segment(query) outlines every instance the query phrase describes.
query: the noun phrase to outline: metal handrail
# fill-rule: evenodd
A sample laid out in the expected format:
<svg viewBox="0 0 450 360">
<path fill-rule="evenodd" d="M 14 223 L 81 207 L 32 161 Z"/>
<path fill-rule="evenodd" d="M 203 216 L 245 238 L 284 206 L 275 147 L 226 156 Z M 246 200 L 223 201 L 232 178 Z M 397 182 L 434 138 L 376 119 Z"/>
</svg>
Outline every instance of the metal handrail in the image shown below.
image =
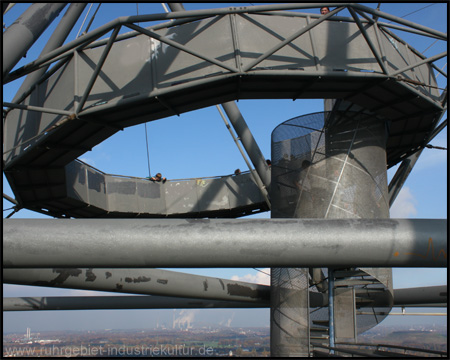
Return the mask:
<svg viewBox="0 0 450 360">
<path fill-rule="evenodd" d="M 114 174 L 106 173 L 83 161 L 79 159 L 75 159 L 75 161 L 80 163 L 104 175 L 125 178 L 143 180 L 148 180 L 148 177 L 138 177 L 126 175 Z M 219 179 L 228 177 L 235 176 L 234 174 L 230 174 L 228 175 L 221 175 L 205 177 L 186 178 L 180 179 L 169 179 L 166 181 L 186 181 L 202 179 Z M 241 174 L 247 174 L 251 172 L 248 170 L 246 171 L 242 171 Z"/>
<path fill-rule="evenodd" d="M 352 343 L 340 342 L 335 345 L 342 345 L 363 346 L 367 346 L 376 347 L 378 351 L 380 347 L 381 348 L 385 347 L 389 348 L 393 348 L 408 351 L 424 352 L 426 353 L 435 354 L 443 356 L 447 356 L 448 354 L 447 352 L 435 350 L 427 349 L 416 348 L 398 345 L 386 344 L 382 344 L 360 343 Z"/>
<path fill-rule="evenodd" d="M 330 350 L 333 350 L 335 353 L 332 355 L 336 355 L 337 352 L 367 357 L 369 354 L 365 352 L 362 352 L 349 349 L 343 349 L 335 346 L 333 347 L 321 344 L 311 344 L 313 348 L 315 347 L 322 348 Z M 382 355 L 370 354 L 371 357 L 383 357 Z"/>
<path fill-rule="evenodd" d="M 102 26 L 53 51 L 48 53 L 34 61 L 8 74 L 5 84 L 23 76 L 35 70 L 44 63 L 55 61 L 61 53 L 65 57 L 69 55 L 79 47 L 82 48 L 93 43 L 114 28 L 118 26 L 132 24 L 135 22 L 142 22 L 186 18 L 192 18 L 202 16 L 210 17 L 238 13 L 252 13 L 250 12 L 262 13 L 265 11 L 288 10 L 310 8 L 313 6 L 307 5 L 277 4 L 279 5 L 264 5 L 260 6 L 203 10 L 173 12 L 166 14 L 157 14 L 121 17 L 109 22 Z M 424 27 L 394 16 L 357 4 L 351 4 L 352 8 L 382 17 L 388 20 L 395 21 L 404 26 L 407 26 L 421 31 L 423 36 L 433 36 L 443 40 L 447 40 L 447 34 Z M 337 3 L 332 6 L 350 6 L 350 3 Z M 163 24 L 166 26 L 174 26 L 171 22 Z M 311 16 L 315 14 L 302 14 L 305 16 Z M 409 30 L 405 27 L 404 32 Z M 364 24 L 367 20 L 362 21 Z M 380 23 L 378 25 L 385 25 Z"/>
</svg>

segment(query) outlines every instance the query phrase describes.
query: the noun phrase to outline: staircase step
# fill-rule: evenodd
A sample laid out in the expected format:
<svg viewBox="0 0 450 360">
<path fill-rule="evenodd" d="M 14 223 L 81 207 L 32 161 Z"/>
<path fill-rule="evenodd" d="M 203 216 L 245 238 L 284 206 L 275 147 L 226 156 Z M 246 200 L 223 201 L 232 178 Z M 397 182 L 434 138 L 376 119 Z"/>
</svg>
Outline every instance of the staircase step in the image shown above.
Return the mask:
<svg viewBox="0 0 450 360">
<path fill-rule="evenodd" d="M 364 285 L 368 285 L 375 284 L 379 283 L 379 281 L 375 279 L 358 279 L 346 278 L 348 279 L 336 280 L 335 281 L 335 286 L 347 286 Z"/>
<path fill-rule="evenodd" d="M 365 272 L 361 270 L 338 270 L 334 272 L 334 276 L 336 279 L 339 278 L 344 278 L 358 276 L 367 276 L 369 275 Z"/>
<path fill-rule="evenodd" d="M 324 326 L 328 326 L 329 325 L 329 321 L 327 320 L 312 320 L 312 323 L 316 325 Z"/>
</svg>

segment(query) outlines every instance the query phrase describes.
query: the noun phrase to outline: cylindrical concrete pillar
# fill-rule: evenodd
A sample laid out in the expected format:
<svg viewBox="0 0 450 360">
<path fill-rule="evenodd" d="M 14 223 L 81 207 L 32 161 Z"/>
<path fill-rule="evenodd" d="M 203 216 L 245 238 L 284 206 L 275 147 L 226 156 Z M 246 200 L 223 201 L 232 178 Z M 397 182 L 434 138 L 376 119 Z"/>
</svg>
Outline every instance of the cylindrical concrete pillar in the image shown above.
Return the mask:
<svg viewBox="0 0 450 360">
<path fill-rule="evenodd" d="M 371 115 L 358 113 L 322 112 L 290 119 L 278 126 L 272 133 L 272 174 L 271 184 L 272 218 L 389 218 L 389 213 L 385 146 L 387 133 L 385 123 Z M 271 284 L 271 356 L 309 356 L 310 324 L 328 321 L 328 310 L 314 312 L 314 319 L 309 320 L 309 308 L 303 311 L 307 305 L 308 291 L 328 292 L 328 287 L 326 283 L 328 269 L 272 269 Z M 391 269 L 361 269 L 378 280 L 384 286 L 392 291 Z M 291 303 L 295 303 L 303 310 L 287 314 Z M 367 323 L 376 324 L 379 319 L 365 319 L 362 328 L 367 328 Z M 289 293 L 289 302 L 283 301 L 280 292 Z M 291 283 L 303 283 L 302 290 L 295 289 Z M 279 272 L 288 274 L 289 281 L 280 278 Z M 297 324 L 305 324 L 301 329 Z"/>
</svg>

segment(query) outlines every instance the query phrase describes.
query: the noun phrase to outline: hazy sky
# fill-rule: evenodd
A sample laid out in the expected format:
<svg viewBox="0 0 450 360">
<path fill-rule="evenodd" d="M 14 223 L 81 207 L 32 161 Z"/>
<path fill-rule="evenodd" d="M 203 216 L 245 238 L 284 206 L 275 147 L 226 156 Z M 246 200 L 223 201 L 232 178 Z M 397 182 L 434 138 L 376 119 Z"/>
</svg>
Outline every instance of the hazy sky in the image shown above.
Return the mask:
<svg viewBox="0 0 450 360">
<path fill-rule="evenodd" d="M 175 179 L 232 174 L 237 167 L 246 171 L 246 166 L 215 106 L 147 123 L 151 173 L 162 172 L 168 179 Z M 124 328 L 155 327 L 157 322 L 171 324 L 174 310 L 133 310 L 105 311 L 23 312 L 4 313 L 3 323 L 5 331 L 25 331 L 26 327 L 43 330 L 61 329 Z M 391 209 L 391 218 L 447 218 L 447 151 L 425 149 L 417 164 Z M 141 124 L 118 133 L 79 158 L 106 173 L 145 177 L 149 175 L 144 125 Z M 270 134 L 279 123 L 294 117 L 323 110 L 323 100 L 239 100 L 238 106 L 266 158 L 270 158 Z M 380 10 L 447 33 L 447 5 L 443 3 L 383 3 Z M 176 316 L 192 315 L 196 321 L 208 321 L 236 326 L 269 326 L 269 313 L 267 309 L 225 309 L 221 310 L 190 310 L 180 314 L 180 310 L 176 310 Z M 394 269 L 394 288 L 400 288 L 447 284 L 447 269 Z M 134 4 L 136 3 L 118 4 L 102 4 L 92 24 L 91 30 L 122 15 L 129 15 L 165 12 L 160 3 Z M 184 272 L 268 284 L 269 277 L 252 269 L 176 269 Z M 51 289 L 10 285 L 4 285 L 4 296 L 32 296 L 87 295 L 85 291 Z M 447 44 L 431 39 L 422 39 L 399 31 L 399 35 L 428 57 L 446 51 Z M 447 317 L 410 317 L 390 316 L 382 324 L 409 322 L 445 322 Z M 6 27 L 10 26 L 28 5 L 19 3 L 2 18 Z M 17 67 L 24 65 L 37 57 L 46 41 L 38 41 Z M 11 101 L 20 84 L 20 80 L 4 86 L 4 101 Z M 214 7 L 227 7 L 229 4 L 198 4 L 185 3 L 186 10 Z M 430 143 L 447 148 L 447 128 Z M 22 210 L 12 218 L 45 218 L 45 216 Z M 73 40 L 79 31 L 88 9 L 88 5 L 68 40 Z M 61 15 L 44 34 L 43 39 L 47 39 L 59 21 Z M 3 192 L 13 197 L 11 190 L 3 175 Z M 435 63 L 447 72 L 446 57 Z M 446 78 L 440 75 L 438 81 L 441 88 L 446 86 Z M 3 210 L 13 206 L 3 199 Z M 390 178 L 395 173 L 396 167 L 387 172 Z M 254 216 L 269 218 L 269 213 Z M 11 210 L 3 212 L 3 218 L 9 214 Z M 374 8 L 377 3 L 364 4 Z M 97 8 L 95 3 L 90 14 Z M 251 3 L 242 3 L 245 7 Z M 318 9 L 310 11 L 318 13 Z"/>
</svg>

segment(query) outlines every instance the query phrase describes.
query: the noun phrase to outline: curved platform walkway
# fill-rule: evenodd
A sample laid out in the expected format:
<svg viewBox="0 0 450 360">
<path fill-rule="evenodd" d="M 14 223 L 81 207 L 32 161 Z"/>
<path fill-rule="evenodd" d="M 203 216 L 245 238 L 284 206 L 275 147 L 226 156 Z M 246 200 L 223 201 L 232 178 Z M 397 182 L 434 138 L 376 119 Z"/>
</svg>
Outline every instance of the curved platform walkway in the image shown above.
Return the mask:
<svg viewBox="0 0 450 360">
<path fill-rule="evenodd" d="M 71 207 L 67 211 L 72 217 L 118 217 L 122 218 L 133 217 L 207 217 L 234 218 L 268 210 L 267 206 L 259 188 L 253 180 L 250 173 L 243 173 L 237 176 L 175 180 L 168 180 L 164 183 L 137 178 L 128 178 L 105 174 L 76 160 L 65 167 L 66 185 L 66 198 L 59 200 Z"/>
<path fill-rule="evenodd" d="M 174 183 L 170 181 L 163 185 L 108 176 L 79 164 L 75 159 L 123 128 L 236 99 L 299 99 L 318 98 L 341 99 L 352 106 L 338 111 L 349 111 L 362 108 L 389 122 L 389 136 L 387 146 L 387 164 L 391 167 L 421 147 L 443 112 L 442 99 L 437 89 L 432 67 L 423 56 L 379 24 L 361 18 L 362 28 L 352 19 L 336 17 L 332 19 L 298 13 L 294 15 L 238 13 L 215 16 L 162 29 L 143 29 L 124 17 L 105 25 L 102 29 L 126 26 L 138 31 L 132 36 L 118 37 L 108 52 L 106 41 L 92 43 L 94 38 L 83 44 L 79 38 L 66 46 L 61 65 L 48 79 L 39 84 L 22 105 L 43 108 L 45 112 L 12 109 L 5 120 L 4 171 L 20 206 L 55 216 L 92 217 L 162 217 L 169 216 L 190 217 L 225 216 L 236 217 L 257 211 L 267 210 L 257 188 L 248 175 L 200 181 L 191 180 Z"/>
</svg>

